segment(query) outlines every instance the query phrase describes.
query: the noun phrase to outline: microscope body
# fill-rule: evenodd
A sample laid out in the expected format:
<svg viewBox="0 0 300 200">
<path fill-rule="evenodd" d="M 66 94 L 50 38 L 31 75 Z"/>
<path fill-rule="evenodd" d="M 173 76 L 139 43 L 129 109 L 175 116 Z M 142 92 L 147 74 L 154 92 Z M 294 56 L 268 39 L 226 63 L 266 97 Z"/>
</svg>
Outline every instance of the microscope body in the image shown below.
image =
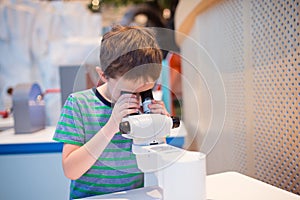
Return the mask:
<svg viewBox="0 0 300 200">
<path fill-rule="evenodd" d="M 179 200 L 183 199 L 198 200 L 206 200 L 205 186 L 206 168 L 205 154 L 198 152 L 192 152 L 166 144 L 165 139 L 170 133 L 173 126 L 174 119 L 165 115 L 157 114 L 142 114 L 140 115 L 134 115 L 125 117 L 120 125 L 120 129 L 124 137 L 129 138 L 133 140 L 132 151 L 136 156 L 138 168 L 145 174 L 144 187 L 159 186 L 162 190 L 164 200 Z"/>
</svg>

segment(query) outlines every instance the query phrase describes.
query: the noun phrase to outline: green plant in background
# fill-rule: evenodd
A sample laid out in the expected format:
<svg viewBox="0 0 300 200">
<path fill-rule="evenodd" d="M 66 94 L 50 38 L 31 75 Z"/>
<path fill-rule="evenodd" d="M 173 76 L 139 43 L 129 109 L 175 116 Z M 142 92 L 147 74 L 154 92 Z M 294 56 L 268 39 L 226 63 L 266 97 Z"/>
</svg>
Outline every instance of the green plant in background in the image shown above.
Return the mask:
<svg viewBox="0 0 300 200">
<path fill-rule="evenodd" d="M 107 5 L 112 5 L 116 7 L 125 6 L 129 5 L 130 4 L 134 4 L 147 3 L 151 2 L 152 3 L 156 3 L 162 8 L 170 8 L 172 0 L 90 0 L 92 1 L 88 4 L 88 8 L 93 12 L 101 12 L 101 6 L 106 4 Z"/>
</svg>

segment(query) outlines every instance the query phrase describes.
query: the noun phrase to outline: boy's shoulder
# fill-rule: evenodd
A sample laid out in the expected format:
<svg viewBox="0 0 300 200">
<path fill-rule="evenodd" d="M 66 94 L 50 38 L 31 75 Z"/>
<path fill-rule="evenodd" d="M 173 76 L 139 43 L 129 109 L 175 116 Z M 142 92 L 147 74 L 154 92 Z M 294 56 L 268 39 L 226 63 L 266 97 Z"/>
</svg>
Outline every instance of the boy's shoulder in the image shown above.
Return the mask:
<svg viewBox="0 0 300 200">
<path fill-rule="evenodd" d="M 97 91 L 96 87 L 94 87 L 89 89 L 88 89 L 71 93 L 69 96 L 68 100 L 71 101 L 76 101 L 77 103 L 86 104 L 96 103 L 97 104 L 102 104 L 100 105 L 111 107 L 111 103 L 109 102 L 100 95 Z"/>
<path fill-rule="evenodd" d="M 78 100 L 78 101 L 82 100 L 93 99 L 95 98 L 95 94 L 93 90 L 93 88 L 89 89 L 88 89 L 80 91 L 72 92 L 70 95 L 69 93 L 68 100 L 74 101 L 72 100 Z"/>
<path fill-rule="evenodd" d="M 78 96 L 79 97 L 85 95 L 90 95 L 94 93 L 93 91 L 94 89 L 93 88 L 89 88 L 89 89 L 82 90 L 73 92 L 71 94 L 72 96 L 77 97 Z"/>
</svg>

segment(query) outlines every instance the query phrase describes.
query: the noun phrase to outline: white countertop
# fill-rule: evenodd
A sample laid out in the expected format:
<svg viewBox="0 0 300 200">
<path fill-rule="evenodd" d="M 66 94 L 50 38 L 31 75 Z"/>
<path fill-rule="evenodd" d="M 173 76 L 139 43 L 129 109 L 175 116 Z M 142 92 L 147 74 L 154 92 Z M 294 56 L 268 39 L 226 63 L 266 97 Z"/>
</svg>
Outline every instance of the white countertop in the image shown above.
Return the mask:
<svg viewBox="0 0 300 200">
<path fill-rule="evenodd" d="M 51 127 L 46 127 L 46 128 L 39 131 L 33 132 L 34 133 L 29 133 L 15 134 L 15 132 L 13 128 L 8 129 L 0 132 L 0 145 L 3 144 L 15 144 L 34 143 L 51 143 L 55 142 L 52 138 L 54 134 L 55 128 L 55 126 L 49 126 Z"/>
<path fill-rule="evenodd" d="M 226 172 L 207 176 L 207 199 L 210 200 L 235 200 L 233 199 L 240 200 L 300 200 L 300 196 L 295 194 L 273 186 L 258 180 L 236 172 Z"/>
<path fill-rule="evenodd" d="M 263 182 L 239 173 L 235 172 L 226 172 L 207 176 L 206 181 L 206 192 L 207 200 L 300 200 L 300 196 L 273 186 Z M 152 187 L 141 188 L 127 191 L 104 195 L 97 196 L 84 199 L 103 199 L 124 200 L 157 199 L 161 199 L 163 192 L 160 188 L 156 186 Z"/>
</svg>

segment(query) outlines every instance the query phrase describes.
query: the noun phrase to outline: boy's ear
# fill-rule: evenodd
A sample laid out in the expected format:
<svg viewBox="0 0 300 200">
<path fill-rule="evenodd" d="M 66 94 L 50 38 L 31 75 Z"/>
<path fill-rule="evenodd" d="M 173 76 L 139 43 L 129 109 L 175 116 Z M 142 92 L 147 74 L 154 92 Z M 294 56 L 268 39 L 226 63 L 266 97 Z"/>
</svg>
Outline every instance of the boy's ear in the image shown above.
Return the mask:
<svg viewBox="0 0 300 200">
<path fill-rule="evenodd" d="M 97 66 L 96 69 L 96 71 L 98 75 L 99 76 L 101 81 L 105 83 L 106 81 L 107 83 L 107 78 L 104 73 L 102 69 L 101 68 Z"/>
</svg>

